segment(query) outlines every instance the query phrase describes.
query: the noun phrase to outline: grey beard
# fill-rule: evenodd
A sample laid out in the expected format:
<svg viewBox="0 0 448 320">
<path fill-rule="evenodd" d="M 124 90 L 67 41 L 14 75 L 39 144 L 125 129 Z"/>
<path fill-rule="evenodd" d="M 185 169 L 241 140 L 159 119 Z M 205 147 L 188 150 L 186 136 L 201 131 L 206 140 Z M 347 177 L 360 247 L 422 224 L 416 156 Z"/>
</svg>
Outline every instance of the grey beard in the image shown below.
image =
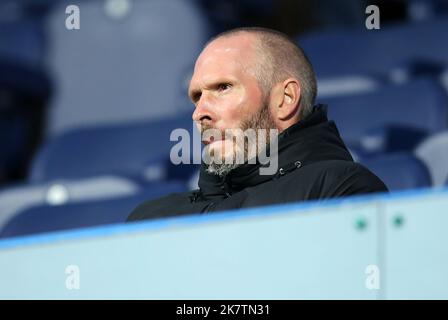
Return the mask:
<svg viewBox="0 0 448 320">
<path fill-rule="evenodd" d="M 206 172 L 210 174 L 217 175 L 220 177 L 224 177 L 225 176 L 230 172 L 240 166 L 240 164 L 232 163 L 234 164 L 228 164 L 224 163 L 220 164 L 212 163 L 207 166 L 206 171 Z"/>
<path fill-rule="evenodd" d="M 255 116 L 251 117 L 242 123 L 241 128 L 244 130 L 251 128 L 256 130 L 265 128 L 263 129 L 275 128 L 275 124 L 269 113 L 268 96 L 265 100 L 264 107 Z M 227 163 L 224 162 L 219 164 L 212 162 L 207 166 L 206 173 L 217 175 L 223 177 L 233 170 L 242 165 L 234 162 L 232 163 Z M 248 156 L 248 144 L 245 143 L 244 148 L 244 159 L 247 160 Z M 266 143 L 267 143 L 265 147 L 269 146 L 269 138 L 266 138 Z"/>
</svg>

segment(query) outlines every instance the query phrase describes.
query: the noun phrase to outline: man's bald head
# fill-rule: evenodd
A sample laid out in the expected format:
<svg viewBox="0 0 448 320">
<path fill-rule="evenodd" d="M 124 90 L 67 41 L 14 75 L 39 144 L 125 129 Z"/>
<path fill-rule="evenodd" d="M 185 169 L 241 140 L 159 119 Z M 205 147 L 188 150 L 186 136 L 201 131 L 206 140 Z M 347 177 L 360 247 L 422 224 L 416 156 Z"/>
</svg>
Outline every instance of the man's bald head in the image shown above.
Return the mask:
<svg viewBox="0 0 448 320">
<path fill-rule="evenodd" d="M 206 44 L 207 47 L 214 42 L 219 40 L 244 34 L 245 33 L 254 37 L 254 42 L 247 45 L 255 48 L 255 59 L 253 67 L 255 75 L 259 82 L 264 94 L 268 94 L 273 86 L 277 83 L 285 80 L 290 77 L 296 78 L 299 81 L 301 89 L 300 107 L 300 118 L 307 116 L 312 110 L 317 92 L 317 87 L 315 74 L 312 66 L 305 53 L 293 40 L 283 33 L 270 29 L 254 27 L 248 27 L 229 30 L 217 35 Z"/>
</svg>

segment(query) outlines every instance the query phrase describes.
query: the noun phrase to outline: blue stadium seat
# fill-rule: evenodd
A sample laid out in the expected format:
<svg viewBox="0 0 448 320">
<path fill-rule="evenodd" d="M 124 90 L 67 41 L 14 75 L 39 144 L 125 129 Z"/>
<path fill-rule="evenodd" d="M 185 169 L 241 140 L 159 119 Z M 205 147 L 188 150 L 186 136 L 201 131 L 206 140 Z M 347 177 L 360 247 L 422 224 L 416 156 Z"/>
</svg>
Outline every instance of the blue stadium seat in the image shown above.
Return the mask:
<svg viewBox="0 0 448 320">
<path fill-rule="evenodd" d="M 60 179 L 56 181 L 38 184 L 28 184 L 11 186 L 0 190 L 0 227 L 13 216 L 17 213 L 30 207 L 40 205 L 59 205 L 82 201 L 107 199 L 112 197 L 129 196 L 136 193 L 141 188 L 140 184 L 132 180 L 123 177 L 113 176 L 97 176 L 97 177 L 73 180 Z"/>
<path fill-rule="evenodd" d="M 320 99 L 331 98 L 339 96 L 345 96 L 355 94 L 365 93 L 369 92 L 373 92 L 381 88 L 384 84 L 384 79 L 378 79 L 374 77 L 367 75 L 362 76 L 347 76 L 334 78 L 318 79 L 318 87 L 317 98 Z"/>
<path fill-rule="evenodd" d="M 359 162 L 368 168 L 380 178 L 386 185 L 390 191 L 395 191 L 407 189 L 411 189 L 429 187 L 431 186 L 431 178 L 428 170 L 422 161 L 417 158 L 411 153 L 400 152 L 400 153 L 387 154 L 367 159 L 361 159 Z"/>
<path fill-rule="evenodd" d="M 191 139 L 193 135 L 193 123 L 191 119 L 191 111 L 177 116 L 158 121 L 142 122 L 132 124 L 103 126 L 97 128 L 73 130 L 50 140 L 39 153 L 32 167 L 29 184 L 12 187 L 0 191 L 0 226 L 16 212 L 34 205 L 51 203 L 56 204 L 67 203 L 89 199 L 102 199 L 114 196 L 126 196 L 135 192 L 142 187 L 153 186 L 155 181 L 180 181 L 181 185 L 188 186 L 188 181 L 196 172 L 198 165 L 176 165 L 171 162 L 170 155 L 171 147 L 179 141 L 170 141 L 170 135 L 174 129 L 186 129 Z M 191 157 L 193 144 L 190 139 L 189 148 Z"/>
<path fill-rule="evenodd" d="M 382 125 L 368 130 L 360 136 L 359 140 L 356 144 L 349 146 L 361 157 L 367 157 L 386 153 L 404 151 L 410 151 L 428 136 L 428 131 L 410 126 L 406 126 L 393 124 Z"/>
<path fill-rule="evenodd" d="M 448 66 L 441 75 L 440 78 L 440 80 L 442 85 L 448 93 Z"/>
<path fill-rule="evenodd" d="M 24 17 L 15 19 L 16 18 L 12 17 L 6 21 L 0 21 L 0 60 L 6 61 L 32 68 L 38 68 L 42 66 L 44 55 L 44 35 L 41 24 L 39 20 Z"/>
<path fill-rule="evenodd" d="M 178 142 L 170 142 L 170 135 L 173 130 L 179 128 L 186 129 L 192 135 L 194 123 L 191 118 L 191 112 L 186 112 L 174 117 L 166 118 L 159 120 L 131 123 L 124 125 L 105 125 L 91 128 L 72 130 L 50 139 L 40 151 L 33 164 L 30 177 L 31 183 L 40 183 L 60 179 L 76 179 L 104 175 L 118 175 L 136 178 L 141 178 L 152 181 L 165 179 L 171 173 L 166 171 L 170 164 L 170 148 Z"/>
<path fill-rule="evenodd" d="M 171 193 L 181 192 L 185 191 L 185 185 L 178 183 L 170 183 L 168 184 L 158 184 L 153 186 L 149 189 L 127 196 L 116 197 L 102 200 L 91 200 L 56 206 L 42 205 L 29 208 L 22 211 L 13 216 L 4 226 L 0 232 L 0 238 L 26 235 L 63 230 L 118 223 L 124 222 L 134 208 L 144 201 Z"/>
<path fill-rule="evenodd" d="M 418 21 L 422 20 L 433 19 L 439 15 L 446 15 L 448 12 L 448 3 L 444 0 L 407 0 L 408 10 L 408 16 L 412 19 Z"/>
<path fill-rule="evenodd" d="M 369 153 L 388 152 L 403 149 L 411 150 L 416 143 L 427 134 L 442 131 L 448 127 L 448 99 L 444 90 L 436 80 L 421 78 L 401 85 L 393 85 L 385 86 L 373 92 L 323 99 L 318 101 L 328 105 L 329 118 L 335 121 L 345 142 L 352 148 L 364 150 Z M 413 144 L 401 137 L 413 138 Z M 387 140 L 394 140 L 393 142 Z"/>
<path fill-rule="evenodd" d="M 196 56 L 209 36 L 209 24 L 195 1 L 173 0 L 138 0 L 125 2 L 92 0 L 79 3 L 81 11 L 81 22 L 79 30 L 66 30 L 65 25 L 65 7 L 77 1 L 60 1 L 48 16 L 47 30 L 48 36 L 48 64 L 55 81 L 58 85 L 48 120 L 48 134 L 52 136 L 73 128 L 110 124 L 124 123 L 171 115 L 185 109 L 188 100 L 186 92 Z"/>
<path fill-rule="evenodd" d="M 448 177 L 448 131 L 444 131 L 444 132 L 431 136 L 418 145 L 415 151 L 416 156 L 424 162 L 428 168 L 431 174 L 433 186 L 442 186 Z"/>
<path fill-rule="evenodd" d="M 387 76 L 405 64 L 411 65 L 417 63 L 428 61 L 448 65 L 448 43 L 445 39 L 448 26 L 448 18 L 444 17 L 428 21 L 409 23 L 402 23 L 394 25 L 382 25 L 380 30 L 369 30 L 362 28 L 355 30 L 338 30 L 312 33 L 300 38 L 299 43 L 307 53 L 315 69 L 319 79 L 352 75 L 369 75 Z"/>
</svg>

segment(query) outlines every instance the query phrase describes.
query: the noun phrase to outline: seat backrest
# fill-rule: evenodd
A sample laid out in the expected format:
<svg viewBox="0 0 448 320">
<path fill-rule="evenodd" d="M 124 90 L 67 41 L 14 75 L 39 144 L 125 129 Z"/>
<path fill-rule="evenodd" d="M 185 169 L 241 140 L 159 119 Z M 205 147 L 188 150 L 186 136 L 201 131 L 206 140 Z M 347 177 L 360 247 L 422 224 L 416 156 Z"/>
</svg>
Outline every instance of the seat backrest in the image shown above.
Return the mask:
<svg viewBox="0 0 448 320">
<path fill-rule="evenodd" d="M 422 188 L 431 186 L 431 180 L 429 172 L 423 162 L 422 162 L 411 153 L 403 153 L 386 154 L 374 158 L 361 160 L 359 162 L 365 166 L 378 176 L 386 185 L 390 191 L 394 191 L 408 189 Z"/>
<path fill-rule="evenodd" d="M 13 216 L 17 213 L 31 207 L 41 205 L 60 205 L 75 202 L 106 199 L 114 197 L 122 197 L 134 194 L 141 189 L 141 184 L 125 177 L 113 176 L 98 176 L 90 178 L 72 180 L 62 179 L 46 183 L 34 184 L 22 184 L 0 189 L 0 228 Z"/>
<path fill-rule="evenodd" d="M 356 144 L 363 135 L 372 129 L 390 126 L 409 127 L 426 132 L 431 133 L 442 131 L 448 127 L 448 101 L 446 93 L 437 81 L 429 78 L 421 78 L 402 85 L 387 85 L 375 91 L 345 96 L 323 99 L 319 101 L 328 105 L 328 114 L 330 119 L 335 121 L 345 141 L 349 144 Z"/>
<path fill-rule="evenodd" d="M 16 19 L 13 18 L 11 21 L 0 21 L 0 59 L 24 66 L 38 69 L 42 65 L 44 54 L 44 43 L 42 27 L 37 19 L 26 18 Z"/>
<path fill-rule="evenodd" d="M 48 121 L 48 134 L 52 136 L 72 128 L 93 126 L 99 124 L 123 123 L 169 115 L 185 109 L 187 98 L 186 91 L 195 60 L 210 33 L 207 21 L 195 1 L 173 0 L 102 1 L 96 0 L 78 2 L 80 11 L 80 29 L 69 30 L 65 28 L 65 7 L 74 1 L 66 1 L 54 7 L 48 18 L 47 28 L 48 40 L 48 65 L 57 86 Z"/>
<path fill-rule="evenodd" d="M 428 138 L 424 141 L 416 148 L 415 153 L 417 157 L 423 161 L 428 168 L 431 175 L 434 186 L 442 186 L 448 177 L 448 131 L 444 131 L 444 132 L 434 135 Z"/>
<path fill-rule="evenodd" d="M 164 170 L 163 166 L 169 162 L 170 149 L 177 142 L 170 142 L 170 135 L 173 130 L 179 128 L 185 129 L 192 135 L 194 125 L 191 116 L 191 111 L 180 115 L 159 120 L 132 123 L 124 125 L 106 125 L 98 127 L 83 129 L 75 129 L 50 139 L 39 152 L 32 166 L 30 177 L 30 182 L 39 183 L 60 179 L 76 179 L 101 175 L 107 175 L 142 176 L 148 168 L 152 167 L 156 170 Z"/>
<path fill-rule="evenodd" d="M 132 195 L 100 200 L 92 200 L 56 206 L 42 205 L 32 207 L 19 212 L 10 219 L 0 231 L 0 238 L 27 235 L 55 231 L 102 225 L 124 222 L 134 208 L 144 201 L 159 197 L 171 193 L 182 192 L 186 189 L 183 184 L 171 182 L 173 183 L 153 185 L 150 189 Z"/>
<path fill-rule="evenodd" d="M 419 22 L 407 23 L 398 23 L 394 25 L 383 26 L 378 30 L 369 30 L 362 28 L 355 30 L 337 30 L 311 33 L 298 39 L 299 44 L 303 47 L 310 59 L 319 78 L 325 78 L 337 76 L 366 74 L 379 75 L 386 75 L 396 68 L 406 63 L 411 63 L 417 61 L 430 61 L 444 64 L 448 63 L 448 42 L 444 41 L 448 27 L 448 20 L 445 16 L 437 19 Z"/>
</svg>

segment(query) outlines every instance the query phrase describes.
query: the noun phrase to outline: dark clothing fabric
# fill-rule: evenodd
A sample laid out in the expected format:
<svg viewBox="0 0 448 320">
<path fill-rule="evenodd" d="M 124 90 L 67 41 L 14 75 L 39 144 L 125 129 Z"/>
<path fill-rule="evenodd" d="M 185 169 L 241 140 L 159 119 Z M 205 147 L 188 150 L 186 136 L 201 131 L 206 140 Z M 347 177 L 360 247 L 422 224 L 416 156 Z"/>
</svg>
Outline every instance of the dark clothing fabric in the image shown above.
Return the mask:
<svg viewBox="0 0 448 320">
<path fill-rule="evenodd" d="M 386 192 L 387 188 L 381 180 L 362 165 L 355 163 L 341 138 L 334 122 L 327 119 L 326 107 L 319 104 L 310 115 L 284 131 L 279 135 L 278 146 L 278 171 L 272 175 L 260 175 L 259 171 L 261 164 L 245 164 L 232 171 L 224 178 L 209 174 L 205 170 L 205 165 L 202 164 L 199 181 L 199 190 L 191 192 L 176 194 L 172 194 L 162 198 L 146 202 L 137 207 L 129 216 L 128 221 L 174 216 L 195 213 L 205 213 L 291 202 L 302 202 L 308 200 L 319 200 L 375 192 Z"/>
</svg>

